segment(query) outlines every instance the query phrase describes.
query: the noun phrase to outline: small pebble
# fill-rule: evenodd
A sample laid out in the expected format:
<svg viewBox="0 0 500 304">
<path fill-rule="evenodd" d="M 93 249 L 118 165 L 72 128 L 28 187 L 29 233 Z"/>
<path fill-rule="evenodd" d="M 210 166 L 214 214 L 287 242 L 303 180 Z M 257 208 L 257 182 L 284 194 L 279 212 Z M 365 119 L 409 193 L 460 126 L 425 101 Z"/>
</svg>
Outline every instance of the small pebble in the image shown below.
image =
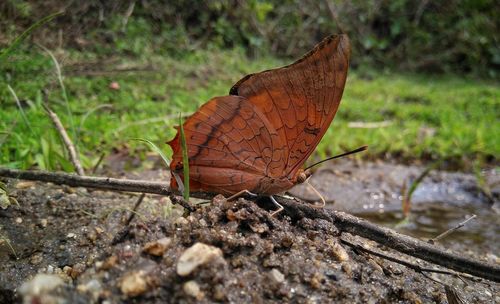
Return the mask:
<svg viewBox="0 0 500 304">
<path fill-rule="evenodd" d="M 332 256 L 338 261 L 341 262 L 345 262 L 349 260 L 349 256 L 346 250 L 337 242 L 330 239 L 326 241 L 328 242 L 327 243 L 331 249 Z"/>
<path fill-rule="evenodd" d="M 97 233 L 94 231 L 90 231 L 87 233 L 87 237 L 92 243 L 96 243 L 95 242 L 97 239 Z"/>
<path fill-rule="evenodd" d="M 225 197 L 223 195 L 219 194 L 214 197 L 213 196 L 212 203 L 213 205 L 217 205 L 223 203 L 227 201 Z"/>
<path fill-rule="evenodd" d="M 146 243 L 143 248 L 143 251 L 151 255 L 157 256 L 161 256 L 165 253 L 172 241 L 170 238 L 166 237 L 155 241 Z"/>
<path fill-rule="evenodd" d="M 178 275 L 182 276 L 186 276 L 188 275 L 199 266 L 210 262 L 216 258 L 222 257 L 222 252 L 219 248 L 201 243 L 197 243 L 192 246 L 183 252 L 178 261 L 176 270 Z"/>
<path fill-rule="evenodd" d="M 310 284 L 312 288 L 316 289 L 320 289 L 322 285 L 322 284 L 325 280 L 325 278 L 323 275 L 323 274 L 317 272 L 315 273 L 314 273 L 310 281 Z"/>
<path fill-rule="evenodd" d="M 272 269 L 269 273 L 269 278 L 270 278 L 272 282 L 279 284 L 283 283 L 285 280 L 285 276 L 277 269 Z"/>
<path fill-rule="evenodd" d="M 143 271 L 135 271 L 137 272 L 132 272 L 125 275 L 122 279 L 119 287 L 122 293 L 130 297 L 134 297 L 142 294 L 148 290 L 148 285 Z"/>
<path fill-rule="evenodd" d="M 198 299 L 196 300 L 201 300 L 204 296 L 203 292 L 201 292 L 200 288 L 197 282 L 193 280 L 190 280 L 183 284 L 183 291 L 188 295 L 192 297 Z"/>
<path fill-rule="evenodd" d="M 47 268 L 46 272 L 49 274 L 53 274 L 54 272 L 54 267 L 52 265 L 48 265 Z"/>
<path fill-rule="evenodd" d="M 221 302 L 223 302 L 227 299 L 226 294 L 224 290 L 224 286 L 220 285 L 216 285 L 213 290 L 213 296 L 214 300 Z"/>
<path fill-rule="evenodd" d="M 30 259 L 30 263 L 33 265 L 37 265 L 41 263 L 43 260 L 43 256 L 40 254 L 36 254 L 32 255 Z"/>
<path fill-rule="evenodd" d="M 181 216 L 176 219 L 174 223 L 175 223 L 175 225 L 179 226 L 183 226 L 189 224 L 189 221 L 185 218 Z"/>
<path fill-rule="evenodd" d="M 77 289 L 79 292 L 88 293 L 92 294 L 93 298 L 97 300 L 102 290 L 102 286 L 100 282 L 95 279 L 93 279 L 84 284 L 77 285 Z"/>
<path fill-rule="evenodd" d="M 85 265 L 81 263 L 78 263 L 73 266 L 69 275 L 71 276 L 71 278 L 75 279 L 81 274 L 85 271 L 86 267 Z"/>
<path fill-rule="evenodd" d="M 353 272 L 352 270 L 352 266 L 348 263 L 345 262 L 344 264 L 343 262 L 341 267 L 344 272 L 348 277 L 352 277 Z"/>
<path fill-rule="evenodd" d="M 112 255 L 103 262 L 100 262 L 98 266 L 98 263 L 96 263 L 96 268 L 100 270 L 108 270 L 115 266 L 118 262 L 118 258 L 116 255 Z"/>
<path fill-rule="evenodd" d="M 15 187 L 18 189 L 27 189 L 32 187 L 35 186 L 35 182 L 33 181 L 21 181 L 23 182 L 18 182 Z"/>
<path fill-rule="evenodd" d="M 54 289 L 63 284 L 63 280 L 59 276 L 55 275 L 47 274 L 37 274 L 33 279 L 27 282 L 23 283 L 19 290 L 19 291 L 24 297 L 25 301 L 41 294 L 49 292 Z M 31 304 L 31 301 L 26 302 Z"/>
<path fill-rule="evenodd" d="M 44 218 L 45 219 L 41 219 L 40 221 L 40 225 L 42 228 L 46 228 L 48 224 L 48 220 Z"/>
<path fill-rule="evenodd" d="M 71 275 L 72 267 L 68 266 L 64 266 L 63 268 L 63 272 L 67 275 L 69 276 Z"/>
<path fill-rule="evenodd" d="M 68 233 L 67 236 L 67 238 L 76 238 L 76 234 L 74 233 Z"/>
</svg>

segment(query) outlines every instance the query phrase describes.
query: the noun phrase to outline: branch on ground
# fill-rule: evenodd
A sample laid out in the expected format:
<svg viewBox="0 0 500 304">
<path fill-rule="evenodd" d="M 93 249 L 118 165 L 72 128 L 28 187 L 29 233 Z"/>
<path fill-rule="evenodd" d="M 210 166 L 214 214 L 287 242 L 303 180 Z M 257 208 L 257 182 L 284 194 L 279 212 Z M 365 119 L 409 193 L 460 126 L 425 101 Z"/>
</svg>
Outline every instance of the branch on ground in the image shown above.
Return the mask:
<svg viewBox="0 0 500 304">
<path fill-rule="evenodd" d="M 278 201 L 285 209 L 286 214 L 293 219 L 305 218 L 326 220 L 333 223 L 342 231 L 366 238 L 400 252 L 443 267 L 500 283 L 500 266 L 473 260 L 445 250 L 434 245 L 399 233 L 393 230 L 379 226 L 354 216 L 338 211 L 314 208 L 300 200 L 277 197 Z M 38 171 L 29 171 L 0 168 L 0 177 L 4 177 L 49 182 L 77 187 L 85 187 L 116 191 L 137 192 L 163 195 L 168 196 L 173 194 L 166 183 L 136 180 L 130 180 L 101 177 L 79 176 L 73 174 Z M 190 194 L 194 197 L 206 199 L 214 196 L 207 193 L 197 192 Z"/>
<path fill-rule="evenodd" d="M 62 123 L 56 113 L 51 110 L 45 103 L 43 106 L 54 125 L 56 129 L 62 138 L 63 142 L 67 149 L 69 154 L 70 160 L 74 166 L 77 174 L 83 176 L 84 172 L 83 168 L 81 165 L 79 157 L 76 149 L 70 138 L 67 133 Z"/>
</svg>

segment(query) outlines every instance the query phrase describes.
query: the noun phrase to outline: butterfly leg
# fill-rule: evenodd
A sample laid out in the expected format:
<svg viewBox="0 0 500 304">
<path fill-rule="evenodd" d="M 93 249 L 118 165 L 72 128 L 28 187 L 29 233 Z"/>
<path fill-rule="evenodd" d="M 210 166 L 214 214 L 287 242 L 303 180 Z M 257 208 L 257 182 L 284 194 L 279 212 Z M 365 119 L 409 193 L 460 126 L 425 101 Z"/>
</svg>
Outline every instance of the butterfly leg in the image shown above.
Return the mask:
<svg viewBox="0 0 500 304">
<path fill-rule="evenodd" d="M 172 174 L 174 177 L 177 183 L 178 187 L 178 191 L 181 193 L 185 192 L 184 191 L 184 184 L 182 180 L 179 175 L 175 172 L 172 172 Z"/>
<path fill-rule="evenodd" d="M 271 194 L 269 197 L 274 204 L 275 204 L 278 209 L 274 211 L 271 213 L 271 217 L 272 217 L 281 212 L 284 210 L 284 207 L 276 201 L 276 200 Z"/>
<path fill-rule="evenodd" d="M 226 201 L 231 201 L 242 196 L 246 195 L 254 197 L 257 197 L 258 195 L 249 191 L 245 189 L 244 189 L 232 195 L 228 198 L 227 197 Z"/>
</svg>

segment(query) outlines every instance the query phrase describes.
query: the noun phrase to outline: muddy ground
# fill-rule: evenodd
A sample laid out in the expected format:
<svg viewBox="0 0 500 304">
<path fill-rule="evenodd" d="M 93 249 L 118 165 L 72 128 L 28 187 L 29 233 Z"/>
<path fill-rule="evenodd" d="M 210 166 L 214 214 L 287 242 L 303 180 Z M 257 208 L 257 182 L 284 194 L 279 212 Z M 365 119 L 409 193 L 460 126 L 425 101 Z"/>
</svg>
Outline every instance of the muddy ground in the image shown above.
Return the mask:
<svg viewBox="0 0 500 304">
<path fill-rule="evenodd" d="M 9 189 L 20 203 L 0 212 L 0 303 L 22 302 L 23 296 L 26 303 L 205 303 L 220 302 L 243 303 L 285 302 L 302 303 L 448 303 L 444 287 L 435 280 L 454 286 L 462 298 L 470 303 L 500 303 L 500 284 L 486 281 L 476 282 L 443 275 L 417 273 L 400 265 L 352 249 L 340 243 L 341 238 L 402 259 L 429 266 L 425 263 L 397 253 L 373 242 L 339 231 L 331 224 L 321 220 L 301 220 L 293 223 L 284 213 L 274 218 L 266 211 L 253 202 L 242 200 L 226 203 L 218 199 L 204 203 L 202 208 L 189 215 L 177 206 L 172 206 L 168 198 L 151 195 L 145 197 L 131 222 L 127 223 L 139 195 L 87 190 L 38 183 L 8 180 Z M 498 176 L 494 169 L 486 173 L 492 195 L 485 195 L 471 174 L 434 172 L 426 178 L 415 194 L 412 222 L 397 229 L 424 238 L 435 236 L 474 212 L 479 218 L 460 231 L 443 240 L 441 245 L 491 263 L 500 263 L 499 253 Z M 403 182 L 416 177 L 423 168 L 379 163 L 358 163 L 346 160 L 316 172 L 312 182 L 332 205 L 327 207 L 353 212 L 392 227 L 400 220 L 400 189 Z M 164 179 L 168 172 L 155 170 L 126 175 L 137 178 Z M 305 198 L 315 199 L 307 188 L 297 188 L 292 193 Z"/>
</svg>

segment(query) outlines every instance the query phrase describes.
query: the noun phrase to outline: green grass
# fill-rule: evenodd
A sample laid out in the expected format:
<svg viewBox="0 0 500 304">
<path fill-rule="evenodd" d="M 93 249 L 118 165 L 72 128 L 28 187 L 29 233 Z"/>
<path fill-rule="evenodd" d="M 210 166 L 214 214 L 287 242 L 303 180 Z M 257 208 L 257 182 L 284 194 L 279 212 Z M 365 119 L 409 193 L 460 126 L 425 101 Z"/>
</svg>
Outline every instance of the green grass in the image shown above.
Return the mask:
<svg viewBox="0 0 500 304">
<path fill-rule="evenodd" d="M 149 140 L 170 154 L 165 142 L 174 136 L 173 125 L 177 125 L 179 112 L 189 113 L 214 96 L 227 95 L 230 86 L 246 74 L 282 65 L 287 62 L 271 58 L 247 59 L 241 50 L 223 51 L 199 51 L 180 57 L 154 56 L 108 58 L 101 62 L 94 54 L 57 51 L 55 55 L 62 66 L 62 75 L 66 93 L 62 91 L 53 61 L 44 51 L 34 48 L 30 52 L 14 53 L 0 70 L 0 165 L 18 168 L 38 167 L 51 170 L 57 169 L 72 170 L 71 164 L 65 159 L 65 150 L 41 105 L 45 98 L 70 131 L 70 118 L 67 113 L 65 99 L 66 94 L 78 136 L 78 145 L 84 167 L 92 168 L 102 153 L 109 155 L 116 149 L 127 149 L 134 155 L 144 158 L 149 150 L 148 146 L 130 139 L 141 138 Z M 384 73 L 363 73 L 354 71 L 350 73 L 341 106 L 336 118 L 317 149 L 320 158 L 365 144 L 369 145 L 367 155 L 375 157 L 391 155 L 409 159 L 453 159 L 461 161 L 500 155 L 500 122 L 500 87 L 497 83 L 446 76 L 407 75 Z M 373 129 L 348 127 L 350 122 L 372 123 L 387 121 L 387 126 Z M 111 70 L 131 67 L 153 67 L 154 70 L 127 72 L 105 72 Z M 79 75 L 74 71 L 81 70 L 82 63 L 88 63 L 85 69 L 100 72 L 97 76 Z M 16 92 L 29 124 L 26 123 L 7 84 Z M 110 90 L 109 85 L 113 81 L 119 82 L 120 90 Z"/>
</svg>

